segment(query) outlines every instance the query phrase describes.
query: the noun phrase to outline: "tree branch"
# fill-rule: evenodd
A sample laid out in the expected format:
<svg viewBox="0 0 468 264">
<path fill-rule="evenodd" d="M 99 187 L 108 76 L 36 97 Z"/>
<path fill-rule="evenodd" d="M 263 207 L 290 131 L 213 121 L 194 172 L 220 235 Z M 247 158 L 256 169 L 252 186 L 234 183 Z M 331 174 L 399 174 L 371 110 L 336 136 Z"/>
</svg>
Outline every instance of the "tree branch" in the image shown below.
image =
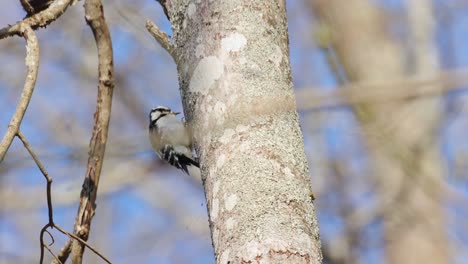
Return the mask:
<svg viewBox="0 0 468 264">
<path fill-rule="evenodd" d="M 57 230 L 66 235 L 69 236 L 72 241 L 78 241 L 80 244 L 81 245 L 88 248 L 94 253 L 97 255 L 107 263 L 112 264 L 110 260 L 109 260 L 102 254 L 97 250 L 86 242 L 86 241 L 82 239 L 78 236 L 72 233 L 66 231 L 59 226 L 58 226 L 54 224 L 53 227 L 55 227 Z M 66 257 L 65 260 L 63 261 L 66 261 Z"/>
<path fill-rule="evenodd" d="M 68 257 L 70 246 L 74 240 L 83 255 L 85 245 L 107 262 L 112 263 L 77 235 L 71 234 L 55 224 L 53 220 L 51 189 L 52 180 L 46 171 L 24 136 L 19 130 L 21 122 L 31 99 L 38 73 L 39 61 L 39 50 L 37 38 L 33 30 L 48 25 L 62 14 L 73 1 L 69 0 L 63 1 L 56 1 L 48 8 L 36 14 L 28 12 L 30 16 L 12 26 L 0 29 L 0 39 L 16 35 L 23 36 L 26 40 L 26 64 L 28 71 L 22 94 L 16 110 L 11 120 L 7 131 L 0 144 L 0 161 L 1 163 L 15 136 L 19 137 L 44 176 L 47 182 L 48 223 L 41 229 L 40 236 L 41 250 L 40 263 L 43 263 L 45 247 L 54 257 L 53 263 L 64 263 Z M 98 104 L 95 116 L 95 125 L 90 145 L 91 149 L 88 164 L 88 168 L 81 196 L 80 208 L 75 225 L 75 231 L 84 229 L 77 229 L 83 220 L 87 220 L 84 224 L 88 226 L 87 233 L 77 233 L 88 239 L 90 222 L 94 213 L 96 194 L 106 143 L 113 87 L 114 87 L 112 50 L 110 36 L 102 14 L 102 6 L 100 1 L 87 1 L 86 18 L 93 31 L 98 46 L 99 64 Z M 44 232 L 49 234 L 48 227 L 54 228 L 71 237 L 58 256 L 53 254 L 50 248 L 43 241 Z M 86 214 L 87 218 L 79 214 L 90 209 L 92 211 Z M 54 239 L 51 235 L 53 244 Z"/>
<path fill-rule="evenodd" d="M 0 39 L 15 35 L 22 36 L 21 28 L 25 25 L 28 25 L 34 30 L 41 27 L 45 27 L 62 15 L 66 10 L 70 4 L 71 4 L 72 0 L 64 0 L 62 1 L 55 1 L 46 9 L 38 13 L 24 19 L 11 26 L 0 29 Z"/>
<path fill-rule="evenodd" d="M 62 263 L 58 258 L 52 251 L 49 246 L 44 244 L 43 247 L 47 249 L 50 254 L 54 257 L 54 260 L 58 261 L 59 264 L 63 264 Z"/>
<path fill-rule="evenodd" d="M 48 223 L 41 229 L 40 236 L 41 253 L 40 258 L 40 263 L 42 264 L 44 256 L 44 247 L 51 253 L 54 258 L 53 263 L 65 263 L 66 259 L 61 258 L 61 254 L 57 255 L 53 254 L 48 246 L 44 243 L 43 238 L 45 233 L 49 234 L 52 240 L 52 242 L 49 246 L 54 243 L 54 238 L 47 229 L 50 227 L 55 228 L 62 233 L 78 241 L 90 249 L 108 263 L 112 263 L 108 259 L 90 245 L 77 236 L 66 231 L 59 226 L 54 223 L 53 216 L 53 211 L 51 191 L 52 179 L 47 172 L 35 153 L 24 135 L 18 130 L 17 136 L 22 142 L 24 146 L 27 150 L 44 176 L 47 182 L 47 187 L 46 192 L 47 196 L 48 218 Z"/>
<path fill-rule="evenodd" d="M 176 60 L 176 51 L 173 45 L 170 40 L 170 37 L 156 26 L 151 20 L 147 20 L 145 25 L 148 31 L 161 46 L 171 55 L 175 62 Z"/>
<path fill-rule="evenodd" d="M 99 76 L 97 102 L 96 112 L 94 113 L 95 122 L 90 143 L 90 148 L 87 169 L 80 197 L 80 204 L 75 221 L 74 229 L 74 233 L 85 242 L 88 239 L 91 225 L 91 220 L 95 213 L 97 192 L 106 146 L 111 109 L 112 98 L 114 82 L 113 55 L 111 37 L 104 17 L 103 8 L 100 0 L 86 0 L 85 5 L 85 18 L 88 24 L 91 28 L 95 39 L 98 51 L 99 69 Z M 82 259 L 84 251 L 84 244 L 74 240 L 71 244 L 72 263 L 82 263 Z M 65 246 L 59 254 L 66 259 L 69 252 Z"/>
<path fill-rule="evenodd" d="M 19 130 L 20 125 L 32 95 L 37 78 L 39 63 L 39 50 L 37 38 L 33 30 L 40 27 L 44 27 L 62 15 L 73 0 L 65 0 L 63 1 L 57 1 L 46 9 L 38 13 L 24 19 L 11 26 L 0 29 L 0 39 L 16 35 L 24 37 L 26 40 L 26 64 L 28 71 L 22 94 L 14 115 L 11 120 L 7 132 L 2 140 L 0 144 L 0 163 L 3 161 L 4 157 L 10 146 L 16 134 Z"/>
<path fill-rule="evenodd" d="M 57 255 L 58 261 L 54 259 L 51 263 L 54 264 L 60 264 L 66 262 L 66 261 L 68 257 L 71 252 L 72 239 L 69 239 Z"/>
<path fill-rule="evenodd" d="M 39 47 L 37 38 L 34 32 L 30 26 L 26 24 L 20 24 L 19 31 L 26 41 L 26 57 L 25 61 L 27 68 L 27 74 L 23 90 L 17 107 L 8 127 L 8 129 L 0 144 L 0 163 L 3 161 L 4 157 L 10 146 L 15 136 L 18 132 L 23 118 L 29 103 L 31 99 L 37 78 L 39 65 Z"/>
<path fill-rule="evenodd" d="M 24 146 L 27 150 L 44 176 L 46 180 L 47 184 L 47 199 L 49 223 L 53 223 L 53 213 L 51 195 L 51 189 L 52 179 L 48 174 L 41 162 L 39 160 L 37 156 L 32 149 L 28 142 L 24 136 L 21 132 L 22 131 L 18 131 L 17 135 L 22 142 Z"/>
</svg>

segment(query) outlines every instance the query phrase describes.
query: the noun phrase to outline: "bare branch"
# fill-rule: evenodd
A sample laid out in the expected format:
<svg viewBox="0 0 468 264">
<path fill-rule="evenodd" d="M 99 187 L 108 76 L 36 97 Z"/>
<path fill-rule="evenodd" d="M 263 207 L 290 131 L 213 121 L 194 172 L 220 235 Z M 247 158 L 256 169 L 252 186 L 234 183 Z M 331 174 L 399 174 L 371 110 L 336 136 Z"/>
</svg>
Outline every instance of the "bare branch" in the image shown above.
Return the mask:
<svg viewBox="0 0 468 264">
<path fill-rule="evenodd" d="M 96 249 L 85 241 L 76 235 L 65 230 L 59 226 L 53 223 L 49 223 L 43 227 L 41 231 L 40 242 L 41 240 L 41 253 L 40 264 L 44 263 L 43 262 L 43 248 L 48 249 L 50 253 L 55 257 L 52 263 L 56 263 L 58 264 L 65 263 L 68 255 L 64 256 L 65 248 L 72 248 L 69 244 L 73 243 L 70 241 L 77 241 L 89 249 L 101 258 L 107 263 L 112 264 L 110 260 L 108 259 Z M 57 229 L 60 232 L 68 236 L 70 239 L 58 255 L 53 254 L 48 246 L 44 243 L 43 238 L 43 233 L 49 233 L 47 229 L 49 227 Z"/>
<path fill-rule="evenodd" d="M 47 249 L 49 252 L 54 258 L 54 260 L 58 261 L 59 264 L 63 264 L 62 263 L 58 258 L 52 251 L 48 245 L 44 244 L 43 243 L 43 247 Z"/>
<path fill-rule="evenodd" d="M 47 233 L 51 239 L 51 243 L 48 244 L 48 246 L 52 246 L 55 242 L 54 238 L 51 233 L 47 230 L 45 230 L 45 233 Z"/>
<path fill-rule="evenodd" d="M 17 136 L 22 142 L 24 146 L 27 150 L 44 176 L 47 182 L 46 193 L 47 197 L 48 217 L 48 223 L 41 229 L 40 236 L 40 261 L 39 263 L 43 264 L 44 254 L 44 248 L 50 250 L 44 242 L 44 233 L 48 233 L 52 238 L 52 243 L 55 241 L 49 231 L 47 231 L 47 228 L 54 225 L 53 220 L 53 211 L 51 193 L 51 188 L 52 180 L 49 176 L 47 172 L 42 164 L 39 160 L 37 156 L 32 149 L 25 136 L 18 130 Z M 57 257 L 53 254 L 54 258 Z M 62 262 L 57 262 L 60 263 Z"/>
<path fill-rule="evenodd" d="M 37 78 L 39 63 L 39 48 L 37 38 L 33 30 L 40 27 L 44 27 L 62 15 L 73 0 L 65 0 L 63 1 L 55 1 L 50 7 L 19 22 L 14 25 L 0 29 L 0 39 L 15 35 L 22 36 L 26 39 L 26 64 L 28 71 L 25 83 L 21 97 L 15 112 L 10 122 L 8 130 L 0 144 L 0 163 L 1 163 L 13 140 L 18 131 L 26 110 L 31 98 Z M 30 8 L 25 8 L 28 12 L 32 10 L 30 5 L 25 1 L 21 1 L 22 5 L 28 4 Z"/>
<path fill-rule="evenodd" d="M 52 262 L 52 264 L 60 264 L 66 261 L 68 257 L 71 252 L 71 249 L 72 241 L 73 240 L 69 239 L 57 255 L 59 261 L 56 261 L 55 258 Z"/>
<path fill-rule="evenodd" d="M 39 47 L 37 38 L 31 27 L 26 24 L 21 24 L 19 31 L 26 41 L 26 56 L 25 63 L 27 67 L 27 74 L 23 90 L 18 104 L 14 114 L 11 120 L 7 131 L 0 144 L 0 164 L 2 161 L 20 127 L 23 118 L 29 103 L 31 99 L 37 78 L 39 65 Z"/>
<path fill-rule="evenodd" d="M 62 228 L 59 226 L 54 224 L 53 227 L 54 228 L 55 228 L 62 233 L 70 237 L 73 241 L 77 241 L 82 245 L 88 248 L 102 259 L 107 263 L 112 264 L 110 260 L 109 260 L 102 254 L 96 249 L 78 236 L 72 233 L 66 231 Z"/>
<path fill-rule="evenodd" d="M 41 264 L 43 263 L 44 253 L 44 247 L 53 255 L 54 259 L 53 263 L 64 263 L 69 255 L 65 258 L 64 253 L 66 251 L 66 247 L 71 248 L 67 245 L 72 243 L 67 243 L 58 256 L 54 255 L 51 251 L 49 247 L 44 243 L 44 233 L 48 233 L 52 240 L 51 246 L 54 242 L 54 238 L 47 229 L 50 227 L 55 228 L 62 233 L 65 234 L 71 238 L 79 241 L 82 245 L 87 247 L 104 260 L 108 263 L 112 263 L 110 261 L 90 245 L 83 240 L 79 237 L 73 234 L 66 231 L 59 226 L 54 223 L 53 218 L 53 211 L 51 191 L 52 178 L 49 175 L 35 153 L 24 135 L 19 131 L 18 131 L 17 135 L 36 163 L 36 164 L 46 179 L 47 183 L 47 188 L 46 192 L 47 196 L 48 218 L 48 223 L 41 229 L 40 236 L 40 244 L 41 248 L 40 261 Z"/>
<path fill-rule="evenodd" d="M 173 57 L 174 61 L 176 61 L 176 51 L 173 45 L 170 40 L 170 37 L 156 26 L 151 20 L 147 20 L 145 25 L 148 31 L 161 46 Z"/>
<path fill-rule="evenodd" d="M 46 9 L 38 13 L 24 19 L 24 20 L 20 21 L 13 25 L 0 29 L 0 40 L 7 37 L 16 35 L 21 36 L 23 35 L 21 29 L 24 25 L 28 25 L 34 30 L 41 27 L 45 27 L 62 15 L 68 7 L 71 4 L 72 0 L 65 0 L 61 1 L 55 1 Z"/>
<path fill-rule="evenodd" d="M 47 192 L 46 190 L 47 196 L 48 216 L 49 224 L 53 223 L 53 211 L 51 195 L 51 189 L 52 179 L 48 174 L 41 162 L 39 160 L 37 156 L 34 152 L 26 139 L 23 134 L 19 131 L 18 131 L 17 135 L 22 142 L 24 146 L 28 151 L 47 181 Z"/>
<path fill-rule="evenodd" d="M 84 242 L 88 239 L 90 230 L 92 217 L 94 216 L 96 205 L 97 192 L 106 146 L 111 109 L 112 98 L 114 82 L 113 55 L 111 37 L 104 16 L 102 4 L 100 0 L 86 0 L 85 5 L 85 17 L 88 24 L 91 28 L 95 39 L 98 51 L 99 69 L 99 79 L 98 86 L 97 105 L 95 115 L 95 122 L 90 143 L 90 148 L 86 175 L 80 197 L 80 204 L 75 221 L 74 232 L 81 240 L 78 242 L 74 240 L 71 244 L 72 263 L 82 263 L 82 258 L 84 251 Z M 66 253 L 69 252 L 65 246 L 61 253 L 64 259 L 68 259 Z"/>
</svg>

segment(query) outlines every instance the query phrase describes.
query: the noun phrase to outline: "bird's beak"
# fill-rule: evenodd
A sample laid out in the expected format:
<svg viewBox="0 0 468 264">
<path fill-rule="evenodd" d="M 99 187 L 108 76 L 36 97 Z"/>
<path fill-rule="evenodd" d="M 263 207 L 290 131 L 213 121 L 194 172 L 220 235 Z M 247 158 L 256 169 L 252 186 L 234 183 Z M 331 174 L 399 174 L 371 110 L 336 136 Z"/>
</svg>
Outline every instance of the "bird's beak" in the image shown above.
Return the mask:
<svg viewBox="0 0 468 264">
<path fill-rule="evenodd" d="M 180 112 L 173 112 L 174 115 L 176 115 L 180 114 Z"/>
</svg>

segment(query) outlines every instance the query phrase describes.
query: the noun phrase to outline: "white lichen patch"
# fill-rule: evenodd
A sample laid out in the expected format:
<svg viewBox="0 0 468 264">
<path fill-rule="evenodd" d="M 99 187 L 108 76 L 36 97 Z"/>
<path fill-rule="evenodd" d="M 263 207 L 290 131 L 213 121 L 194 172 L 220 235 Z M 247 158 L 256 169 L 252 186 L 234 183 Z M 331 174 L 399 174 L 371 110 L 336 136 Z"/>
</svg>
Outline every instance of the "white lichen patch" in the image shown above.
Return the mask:
<svg viewBox="0 0 468 264">
<path fill-rule="evenodd" d="M 232 218 L 228 218 L 226 221 L 226 226 L 227 230 L 232 230 L 236 224 L 236 220 L 235 219 L 231 217 Z"/>
<path fill-rule="evenodd" d="M 251 146 L 248 142 L 244 142 L 239 145 L 239 149 L 241 152 L 245 152 L 250 149 L 250 145 Z"/>
<path fill-rule="evenodd" d="M 288 167 L 285 167 L 283 170 L 283 171 L 286 176 L 286 177 L 291 178 L 295 177 L 294 176 L 294 175 Z"/>
<path fill-rule="evenodd" d="M 211 220 L 215 220 L 217 218 L 219 211 L 219 199 L 215 198 L 216 199 L 213 199 L 211 211 Z"/>
<path fill-rule="evenodd" d="M 216 197 L 219 191 L 220 187 L 220 183 L 221 182 L 217 181 L 213 184 L 213 197 Z"/>
<path fill-rule="evenodd" d="M 184 64 L 182 68 L 184 74 L 187 74 L 189 69 L 189 65 L 188 64 Z"/>
<path fill-rule="evenodd" d="M 236 128 L 236 132 L 241 133 L 246 132 L 249 128 L 249 126 L 243 125 L 237 125 Z"/>
<path fill-rule="evenodd" d="M 281 164 L 273 160 L 271 161 L 272 167 L 275 171 L 280 171 L 281 167 Z"/>
<path fill-rule="evenodd" d="M 226 105 L 223 103 L 218 101 L 213 108 L 213 112 L 214 110 L 212 117 L 213 115 L 216 119 L 216 121 L 219 125 L 220 124 L 224 123 L 226 110 Z"/>
<path fill-rule="evenodd" d="M 194 3 L 190 3 L 188 6 L 187 10 L 187 14 L 189 18 L 192 18 L 193 14 L 194 15 L 196 11 L 196 5 Z"/>
<path fill-rule="evenodd" d="M 230 196 L 225 199 L 225 206 L 226 210 L 230 211 L 231 210 L 236 206 L 238 198 L 236 194 L 231 194 Z"/>
<path fill-rule="evenodd" d="M 261 243 L 260 243 L 256 241 L 250 241 L 246 243 L 240 248 L 239 252 L 243 252 L 244 256 L 247 261 L 250 260 L 252 260 L 258 256 L 261 256 L 266 253 L 263 248 Z"/>
<path fill-rule="evenodd" d="M 210 113 L 211 114 L 213 110 L 213 106 L 210 104 L 205 104 L 205 107 L 206 113 Z"/>
<path fill-rule="evenodd" d="M 311 248 L 313 243 L 309 235 L 304 233 L 302 233 L 297 236 L 296 237 L 297 240 L 296 240 L 300 246 L 299 250 L 301 250 L 301 249 L 305 251 Z"/>
<path fill-rule="evenodd" d="M 239 63 L 242 65 L 246 64 L 248 62 L 246 58 L 245 57 L 241 57 L 240 59 L 239 57 Z"/>
<path fill-rule="evenodd" d="M 279 67 L 282 61 L 283 57 L 283 53 L 280 47 L 276 45 L 273 52 L 269 59 L 273 62 L 276 67 Z"/>
<path fill-rule="evenodd" d="M 256 63 L 251 63 L 249 66 L 250 69 L 255 72 L 260 72 L 261 70 L 260 66 Z"/>
<path fill-rule="evenodd" d="M 232 129 L 225 129 L 223 135 L 219 138 L 219 142 L 223 144 L 225 144 L 229 143 L 235 133 L 236 132 Z"/>
<path fill-rule="evenodd" d="M 226 159 L 226 155 L 222 154 L 217 158 L 216 163 L 216 165 L 217 169 L 221 169 L 222 167 L 225 163 Z"/>
<path fill-rule="evenodd" d="M 223 51 L 228 52 L 237 52 L 241 50 L 247 43 L 247 40 L 244 35 L 236 32 L 232 33 L 226 37 L 224 37 L 221 41 L 221 47 Z"/>
<path fill-rule="evenodd" d="M 213 109 L 215 110 L 214 114 L 218 116 L 219 115 L 221 115 L 225 114 L 226 110 L 226 105 L 223 103 L 218 101 L 215 105 Z"/>
<path fill-rule="evenodd" d="M 230 251 L 229 249 L 226 249 L 221 255 L 219 259 L 219 264 L 228 264 Z"/>
<path fill-rule="evenodd" d="M 228 101 L 227 99 L 227 104 L 231 106 L 239 105 L 238 104 L 238 100 L 239 96 L 238 95 L 234 93 L 235 94 L 230 95 Z"/>
<path fill-rule="evenodd" d="M 190 92 L 198 92 L 204 95 L 208 94 L 208 92 L 213 84 L 221 77 L 224 71 L 224 63 L 220 59 L 215 56 L 209 56 L 200 60 L 196 68 L 195 69 L 190 81 L 189 88 Z"/>
</svg>

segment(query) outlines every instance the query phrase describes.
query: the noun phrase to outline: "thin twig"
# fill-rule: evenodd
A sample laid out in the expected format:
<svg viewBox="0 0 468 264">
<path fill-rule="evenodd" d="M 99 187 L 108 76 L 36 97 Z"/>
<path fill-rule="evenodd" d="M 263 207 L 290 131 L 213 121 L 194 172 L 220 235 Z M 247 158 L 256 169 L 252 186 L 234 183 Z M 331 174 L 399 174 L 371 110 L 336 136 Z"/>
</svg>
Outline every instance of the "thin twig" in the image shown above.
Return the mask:
<svg viewBox="0 0 468 264">
<path fill-rule="evenodd" d="M 47 228 L 54 225 L 53 220 L 53 211 L 51 193 L 51 188 L 52 180 L 45 169 L 25 137 L 19 130 L 17 133 L 18 138 L 22 141 L 24 146 L 27 150 L 35 162 L 38 167 L 45 178 L 47 183 L 46 192 L 47 197 L 48 217 L 48 223 L 41 229 L 40 236 L 40 261 L 39 263 L 43 264 L 44 254 L 44 248 L 47 248 L 44 242 L 44 233 L 48 233 L 52 238 L 53 242 L 54 241 L 52 236 L 48 230 L 47 232 Z"/>
<path fill-rule="evenodd" d="M 36 35 L 32 29 L 27 24 L 22 24 L 19 30 L 26 41 L 26 57 L 25 61 L 27 68 L 27 74 L 23 90 L 17 107 L 8 127 L 8 129 L 0 144 L 0 163 L 3 161 L 4 157 L 10 146 L 16 134 L 19 130 L 21 123 L 30 101 L 33 93 L 38 74 L 39 62 L 39 47 Z"/>
<path fill-rule="evenodd" d="M 30 26 L 34 30 L 41 27 L 45 27 L 62 15 L 68 7 L 71 4 L 72 0 L 65 0 L 61 1 L 55 1 L 46 9 L 38 13 L 24 19 L 24 20 L 20 21 L 13 25 L 0 29 L 0 40 L 7 37 L 16 35 L 20 36 L 22 35 L 21 28 L 26 25 Z"/>
<path fill-rule="evenodd" d="M 44 233 L 48 233 L 52 237 L 52 241 L 54 241 L 53 237 L 47 229 L 49 227 L 54 225 L 53 220 L 53 211 L 51 193 L 51 188 L 52 180 L 45 169 L 25 137 L 19 130 L 16 134 L 23 144 L 35 162 L 38 167 L 45 178 L 47 182 L 46 193 L 47 197 L 48 217 L 48 223 L 41 229 L 40 236 L 40 261 L 39 263 L 43 264 L 44 254 L 44 248 L 47 248 L 44 242 Z"/>
<path fill-rule="evenodd" d="M 45 230 L 45 233 L 47 233 L 51 239 L 52 240 L 51 243 L 48 244 L 48 246 L 52 246 L 55 242 L 54 238 L 51 233 L 47 230 Z"/>
<path fill-rule="evenodd" d="M 40 263 L 43 263 L 43 248 L 47 249 L 47 245 L 43 242 L 43 234 L 46 232 L 50 234 L 47 228 L 51 227 L 56 229 L 60 232 L 66 235 L 70 238 L 70 241 L 76 240 L 78 241 L 97 255 L 101 258 L 107 263 L 112 264 L 112 262 L 96 249 L 85 241 L 76 235 L 65 230 L 59 226 L 53 223 L 49 223 L 43 227 L 41 231 L 41 248 L 42 246 L 41 254 Z M 61 258 L 60 254 L 56 255 L 52 254 L 54 257 L 54 259 L 53 263 L 57 263 L 58 264 L 63 263 L 67 260 L 62 257 Z"/>
<path fill-rule="evenodd" d="M 113 55 L 111 37 L 104 16 L 102 4 L 100 0 L 85 0 L 85 17 L 88 24 L 92 30 L 97 45 L 99 66 L 98 68 L 99 74 L 98 90 L 96 111 L 94 116 L 95 122 L 90 143 L 90 148 L 87 169 L 80 197 L 80 203 L 75 222 L 74 229 L 74 233 L 81 239 L 79 243 L 74 239 L 71 244 L 72 263 L 81 264 L 85 246 L 83 242 L 88 239 L 91 226 L 91 222 L 95 213 L 97 193 L 104 156 L 108 133 L 114 83 Z M 70 251 L 65 246 L 59 254 L 66 260 Z"/>
<path fill-rule="evenodd" d="M 50 250 L 47 245 L 43 242 L 44 233 L 48 233 L 52 240 L 52 242 L 49 246 L 54 243 L 54 239 L 50 232 L 47 230 L 49 227 L 54 228 L 73 239 L 77 240 L 92 251 L 99 256 L 108 263 L 112 263 L 108 259 L 86 242 L 76 235 L 66 231 L 62 228 L 54 223 L 53 218 L 53 211 L 51 191 L 52 178 L 49 175 L 35 153 L 24 135 L 18 130 L 17 136 L 22 142 L 24 146 L 27 150 L 44 176 L 47 182 L 47 189 L 46 193 L 47 195 L 48 217 L 48 223 L 41 229 L 40 236 L 41 252 L 40 259 L 40 263 L 43 263 L 44 253 L 44 248 Z M 53 254 L 54 258 L 54 263 L 62 263 L 66 261 L 66 257 L 65 259 L 59 258 L 60 254 L 57 256 Z"/>
<path fill-rule="evenodd" d="M 70 238 L 78 241 L 83 245 L 88 248 L 93 252 L 100 257 L 106 262 L 110 264 L 112 264 L 113 263 L 109 260 L 102 254 L 92 246 L 78 236 L 72 233 L 66 231 L 62 228 L 59 226 L 54 224 L 53 227 L 55 228 L 62 233 L 70 237 Z"/>
<path fill-rule="evenodd" d="M 173 57 L 174 61 L 178 61 L 176 59 L 175 49 L 173 44 L 172 44 L 169 36 L 158 28 L 152 21 L 148 19 L 145 25 L 148 31 L 161 46 Z"/>
<path fill-rule="evenodd" d="M 53 211 L 51 193 L 51 189 L 52 179 L 48 174 L 41 162 L 39 160 L 36 154 L 35 154 L 27 140 L 21 132 L 22 131 L 18 131 L 17 135 L 22 142 L 24 146 L 28 151 L 40 170 L 45 178 L 47 182 L 47 189 L 46 193 L 47 195 L 48 217 L 49 224 L 53 224 Z"/>
<path fill-rule="evenodd" d="M 44 244 L 43 243 L 43 247 L 45 247 L 54 258 L 54 260 L 58 261 L 59 264 L 63 264 L 62 263 L 58 258 L 52 251 L 49 246 L 48 246 Z"/>
<path fill-rule="evenodd" d="M 40 235 L 40 258 L 39 263 L 42 264 L 44 259 L 44 248 L 47 248 L 45 243 L 44 242 L 44 233 L 51 233 L 46 229 L 53 226 L 53 223 L 48 222 L 41 230 Z M 53 253 L 52 255 L 55 257 L 56 257 Z M 57 262 L 60 263 L 62 262 Z"/>
</svg>

